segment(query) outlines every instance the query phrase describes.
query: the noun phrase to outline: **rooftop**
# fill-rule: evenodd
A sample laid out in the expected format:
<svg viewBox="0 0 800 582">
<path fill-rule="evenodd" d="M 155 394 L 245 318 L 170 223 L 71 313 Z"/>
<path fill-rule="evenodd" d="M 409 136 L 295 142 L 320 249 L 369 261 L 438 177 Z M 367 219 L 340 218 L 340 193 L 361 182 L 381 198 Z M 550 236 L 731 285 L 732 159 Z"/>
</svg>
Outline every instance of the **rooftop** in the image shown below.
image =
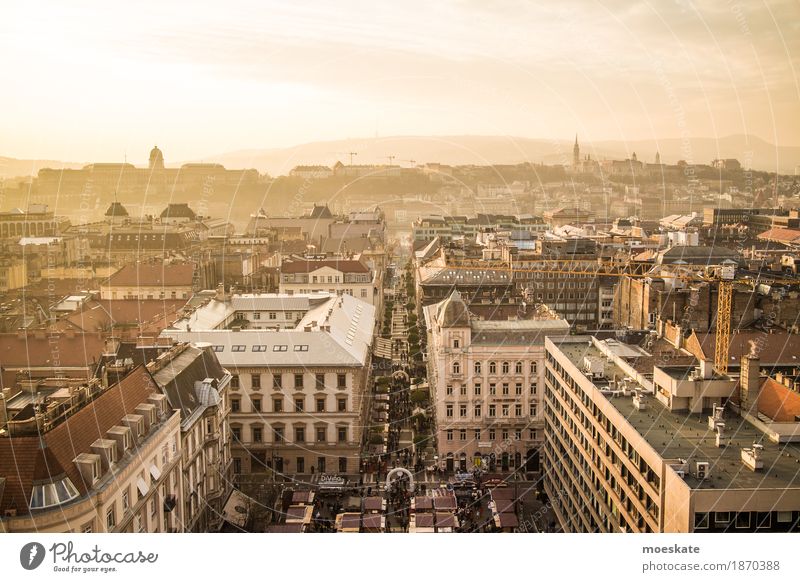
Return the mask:
<svg viewBox="0 0 800 582">
<path fill-rule="evenodd" d="M 688 459 L 693 462 L 706 461 L 710 463 L 711 478 L 701 482 L 688 472 L 684 479 L 690 487 L 697 489 L 740 489 L 800 487 L 800 447 L 796 444 L 776 444 L 768 441 L 763 433 L 729 409 L 724 413 L 726 447 L 716 448 L 715 432 L 708 427 L 708 413 L 693 414 L 683 411 L 670 411 L 652 396 L 647 398 L 647 408 L 643 410 L 636 409 L 630 396 L 597 395 L 601 398 L 605 398 L 666 462 Z M 584 358 L 589 357 L 604 361 L 606 381 L 593 381 L 597 389 L 608 388 L 608 378 L 622 379 L 628 376 L 613 360 L 609 360 L 587 337 L 574 337 L 559 344 L 558 349 L 568 357 L 579 369 L 583 369 Z M 741 460 L 741 449 L 751 447 L 755 442 L 763 445 L 764 471 L 754 472 L 744 466 Z"/>
</svg>

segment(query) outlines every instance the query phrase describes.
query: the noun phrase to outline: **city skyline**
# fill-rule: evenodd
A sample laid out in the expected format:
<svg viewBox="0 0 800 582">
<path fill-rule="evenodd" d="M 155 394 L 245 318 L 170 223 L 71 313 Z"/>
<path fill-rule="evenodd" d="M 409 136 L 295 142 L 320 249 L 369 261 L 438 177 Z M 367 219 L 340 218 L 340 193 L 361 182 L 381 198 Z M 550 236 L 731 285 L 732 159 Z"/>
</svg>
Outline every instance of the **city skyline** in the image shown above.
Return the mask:
<svg viewBox="0 0 800 582">
<path fill-rule="evenodd" d="M 800 96 L 796 72 L 798 29 L 791 2 L 776 2 L 766 10 L 745 5 L 679 2 L 663 5 L 573 1 L 553 8 L 516 4 L 449 3 L 432 7 L 375 7 L 368 13 L 351 4 L 294 6 L 237 4 L 223 12 L 204 2 L 189 11 L 177 6 L 143 6 L 120 17 L 114 9 L 91 2 L 77 6 L 14 6 L 0 28 L 4 70 L 17 88 L 0 96 L 3 117 L 0 145 L 2 155 L 70 161 L 113 160 L 149 149 L 155 143 L 169 143 L 172 160 L 191 160 L 242 149 L 283 147 L 350 136 L 399 135 L 510 135 L 559 140 L 578 132 L 583 141 L 658 139 L 752 134 L 778 146 L 799 146 L 800 118 L 795 114 Z"/>
</svg>

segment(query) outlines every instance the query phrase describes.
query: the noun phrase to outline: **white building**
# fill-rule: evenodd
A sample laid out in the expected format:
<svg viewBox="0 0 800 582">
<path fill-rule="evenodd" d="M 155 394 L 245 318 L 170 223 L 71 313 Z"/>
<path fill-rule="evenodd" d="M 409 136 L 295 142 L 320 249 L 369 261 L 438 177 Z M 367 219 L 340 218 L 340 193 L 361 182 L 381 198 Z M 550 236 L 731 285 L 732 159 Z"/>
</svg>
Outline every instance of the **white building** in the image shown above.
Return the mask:
<svg viewBox="0 0 800 582">
<path fill-rule="evenodd" d="M 281 264 L 279 289 L 280 293 L 289 295 L 327 292 L 333 294 L 347 294 L 380 308 L 382 289 L 376 274 L 358 255 L 353 258 L 337 258 L 309 259 L 296 257 L 286 260 Z"/>
<path fill-rule="evenodd" d="M 227 302 L 214 299 L 196 310 L 189 318 L 180 320 L 161 334 L 182 341 L 209 343 L 223 366 L 233 374 L 230 391 L 233 473 L 263 472 L 271 467 L 279 477 L 284 474 L 337 473 L 357 474 L 360 466 L 360 448 L 367 409 L 365 400 L 370 369 L 375 311 L 373 306 L 347 295 L 326 295 L 264 295 L 234 296 Z M 256 309 L 237 310 L 248 306 L 260 307 Z M 249 323 L 244 325 L 230 325 L 236 321 Z M 255 327 L 265 321 L 275 324 Z"/>
</svg>

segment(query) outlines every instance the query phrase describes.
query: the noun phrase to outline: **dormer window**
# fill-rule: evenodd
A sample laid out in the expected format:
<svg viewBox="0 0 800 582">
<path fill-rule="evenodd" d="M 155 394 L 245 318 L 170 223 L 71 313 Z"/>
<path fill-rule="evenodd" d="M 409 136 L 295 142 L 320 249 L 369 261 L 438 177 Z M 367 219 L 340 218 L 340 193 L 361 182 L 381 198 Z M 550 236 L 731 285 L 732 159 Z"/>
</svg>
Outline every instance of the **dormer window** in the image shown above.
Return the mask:
<svg viewBox="0 0 800 582">
<path fill-rule="evenodd" d="M 62 475 L 58 480 L 39 483 L 33 485 L 29 507 L 32 510 L 45 508 L 62 504 L 79 497 L 79 493 L 73 483 L 66 475 Z"/>
</svg>

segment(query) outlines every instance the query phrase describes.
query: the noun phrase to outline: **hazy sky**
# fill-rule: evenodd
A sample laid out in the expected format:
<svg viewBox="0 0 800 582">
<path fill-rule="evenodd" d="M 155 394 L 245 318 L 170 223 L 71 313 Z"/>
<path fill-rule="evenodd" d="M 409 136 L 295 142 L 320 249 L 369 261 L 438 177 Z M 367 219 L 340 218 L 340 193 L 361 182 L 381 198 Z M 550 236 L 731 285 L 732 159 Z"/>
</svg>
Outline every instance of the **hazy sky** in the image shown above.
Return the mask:
<svg viewBox="0 0 800 582">
<path fill-rule="evenodd" d="M 800 145 L 800 1 L 765 2 L 754 0 L 672 0 L 451 1 L 355 2 L 347 0 L 226 2 L 145 0 L 135 2 L 31 1 L 4 2 L 0 8 L 0 155 L 82 161 L 127 159 L 141 163 L 155 142 L 165 151 L 168 163 L 239 149 L 279 147 L 317 140 L 373 136 L 486 134 L 569 139 L 578 131 L 583 141 L 725 135 L 748 132 L 780 145 Z"/>
</svg>

